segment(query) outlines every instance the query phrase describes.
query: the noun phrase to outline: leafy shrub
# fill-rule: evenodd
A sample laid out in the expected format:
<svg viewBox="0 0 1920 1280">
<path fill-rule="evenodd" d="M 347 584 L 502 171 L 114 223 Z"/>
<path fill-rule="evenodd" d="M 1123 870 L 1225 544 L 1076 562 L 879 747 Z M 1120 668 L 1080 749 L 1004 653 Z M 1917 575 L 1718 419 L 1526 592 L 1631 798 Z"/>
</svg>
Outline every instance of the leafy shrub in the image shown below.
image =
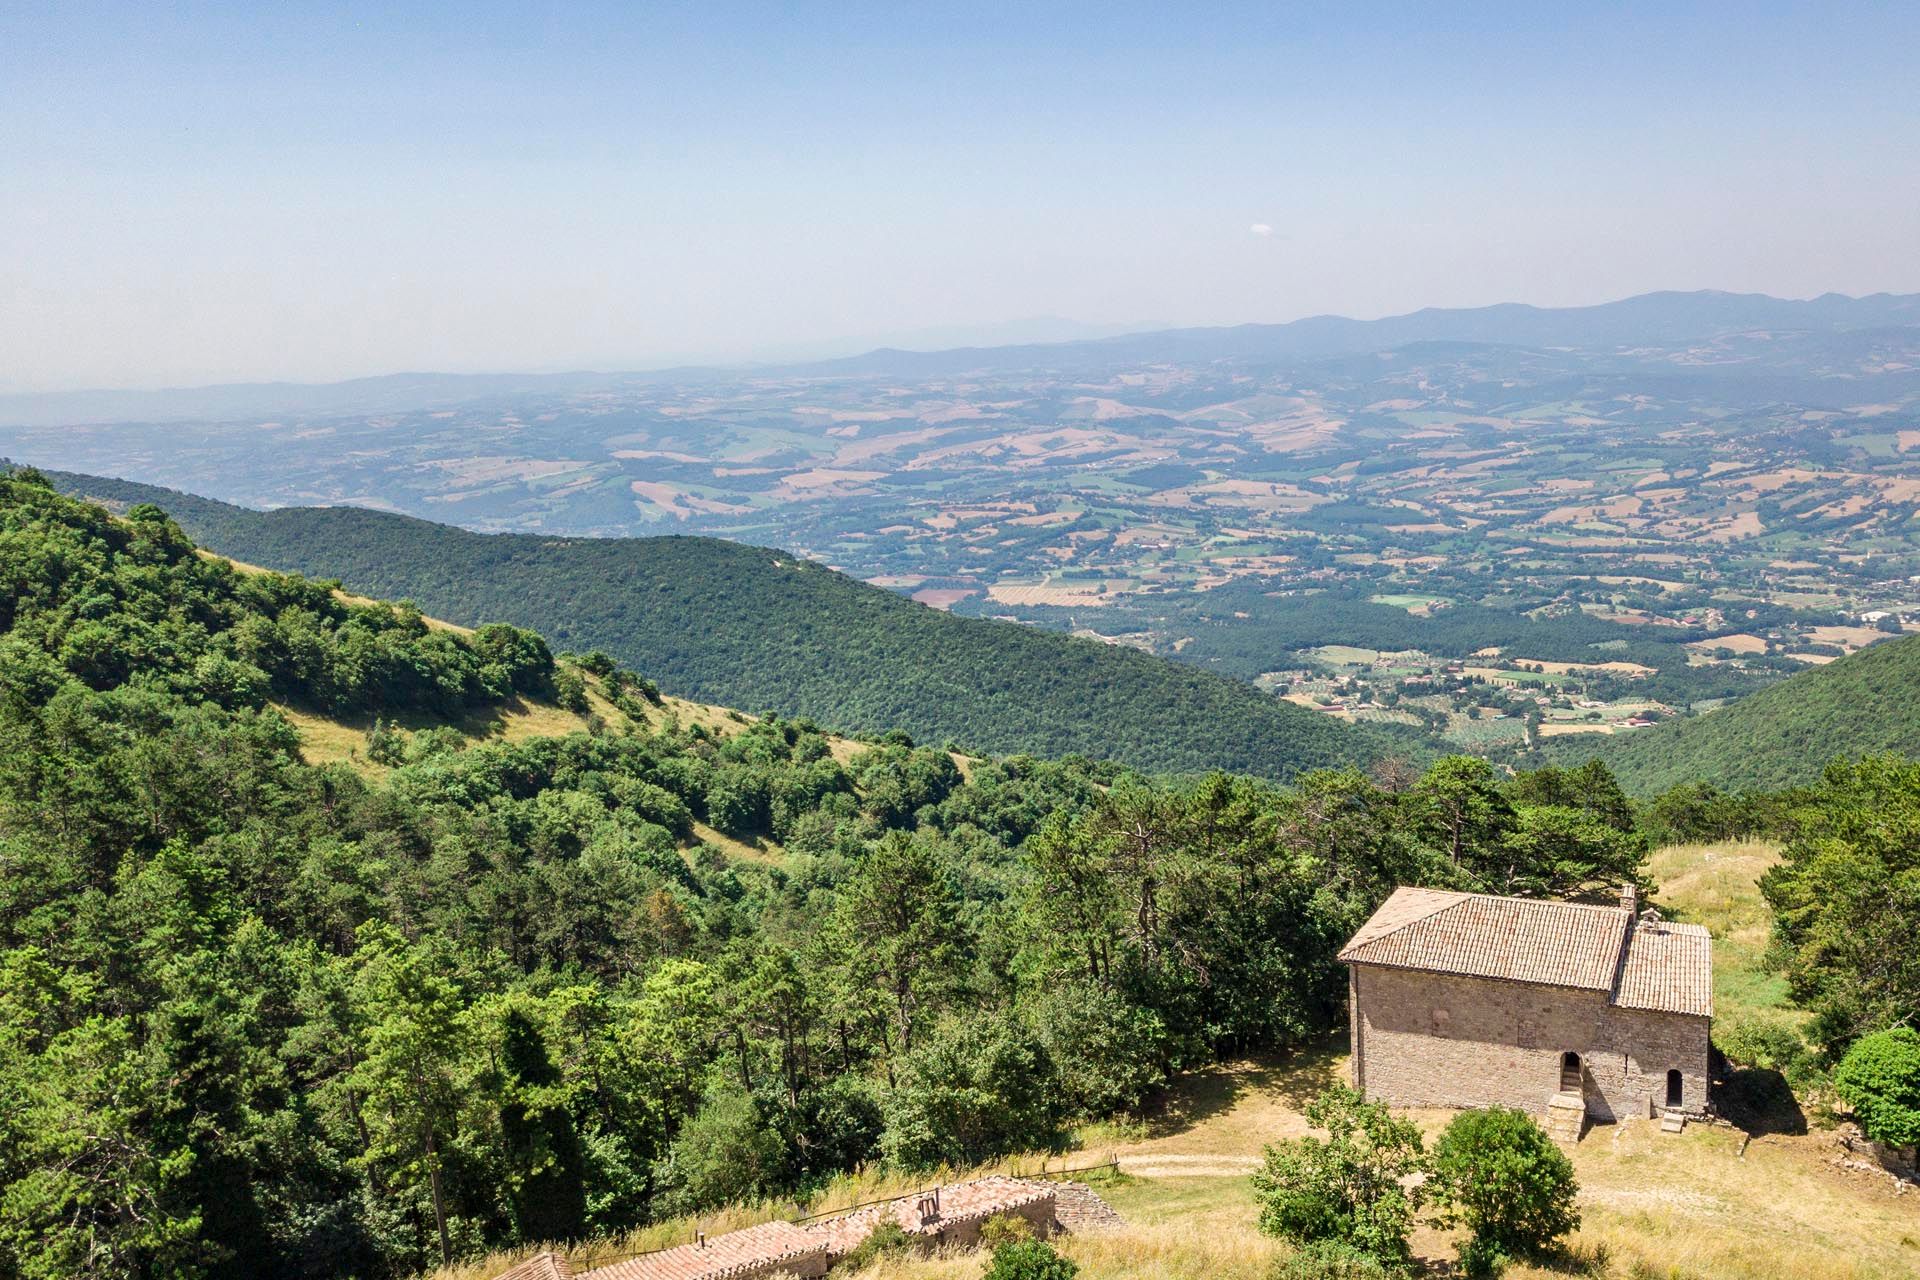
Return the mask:
<svg viewBox="0 0 1920 1280">
<path fill-rule="evenodd" d="M 914 1238 L 892 1219 L 884 1219 L 875 1226 L 865 1239 L 842 1257 L 832 1270 L 833 1275 L 854 1275 L 870 1267 L 882 1259 L 905 1256 L 914 1246 Z"/>
<path fill-rule="evenodd" d="M 1730 1062 L 1777 1072 L 1790 1081 L 1801 1082 L 1815 1069 L 1812 1051 L 1799 1027 L 1782 1018 L 1763 1014 L 1750 1014 L 1716 1023 L 1713 1034 L 1714 1044 Z"/>
<path fill-rule="evenodd" d="M 1528 1115 L 1512 1108 L 1463 1111 L 1450 1123 L 1436 1147 L 1432 1164 L 1432 1194 L 1442 1210 L 1439 1220 L 1446 1226 L 1463 1226 L 1472 1234 L 1460 1251 L 1460 1261 L 1470 1275 L 1495 1274 L 1508 1258 L 1537 1255 L 1555 1240 L 1577 1228 L 1576 1185 L 1571 1162 Z"/>
<path fill-rule="evenodd" d="M 982 1225 L 981 1236 L 982 1244 L 989 1249 L 997 1249 L 1004 1245 L 1034 1238 L 1034 1228 L 1029 1220 L 1017 1214 L 1001 1213 L 990 1218 Z"/>
<path fill-rule="evenodd" d="M 933 1037 L 915 1045 L 902 1079 L 886 1100 L 882 1148 L 891 1161 L 906 1168 L 963 1167 L 991 1160 L 1011 1152 L 1051 1147 L 1059 1135 L 1054 1067 L 1045 1050 L 1021 1024 L 1009 1017 L 984 1014 L 944 1022 Z"/>
<path fill-rule="evenodd" d="M 1051 1246 L 1039 1240 L 1027 1239 L 1001 1245 L 994 1249 L 983 1280 L 1071 1280 L 1078 1272 L 1077 1264 L 1061 1255 Z"/>
<path fill-rule="evenodd" d="M 1353 1089 L 1336 1085 L 1315 1098 L 1305 1109 L 1309 1122 L 1329 1132 L 1325 1141 L 1309 1136 L 1270 1145 L 1265 1149 L 1263 1167 L 1252 1177 L 1260 1205 L 1260 1231 L 1303 1245 L 1334 1241 L 1393 1267 L 1403 1267 L 1408 1259 L 1408 1240 L 1420 1190 L 1403 1185 L 1401 1179 L 1422 1167 L 1422 1143 L 1417 1126 L 1391 1115 L 1383 1104 L 1367 1102 Z"/>
<path fill-rule="evenodd" d="M 366 750 L 368 759 L 377 764 L 388 766 L 397 766 L 404 762 L 408 740 L 404 732 L 377 719 L 367 735 Z"/>
<path fill-rule="evenodd" d="M 563 709 L 577 713 L 584 713 L 590 708 L 585 681 L 578 671 L 562 666 L 555 669 L 553 675 L 554 700 Z"/>
<path fill-rule="evenodd" d="M 1920 1158 L 1920 1032 L 1903 1025 L 1865 1036 L 1854 1044 L 1833 1073 L 1835 1090 L 1852 1108 L 1867 1136 L 1879 1143 L 1913 1150 Z"/>
<path fill-rule="evenodd" d="M 1330 1239 L 1307 1244 L 1276 1263 L 1270 1274 L 1270 1280 L 1386 1280 L 1394 1274 L 1377 1258 L 1348 1244 Z"/>
<path fill-rule="evenodd" d="M 1096 1120 L 1139 1109 L 1148 1096 L 1165 1082 L 1170 1045 L 1163 1020 L 1113 991 L 1090 982 L 1068 981 L 1056 984 L 1034 1002 L 1031 1018 L 1060 1075 L 1061 1093 L 1070 1111 Z"/>
<path fill-rule="evenodd" d="M 783 1142 L 763 1121 L 753 1098 L 735 1085 L 711 1090 L 699 1111 L 689 1118 L 654 1172 L 664 1205 L 671 1214 L 697 1213 L 720 1205 L 757 1198 L 783 1184 L 785 1153 Z"/>
</svg>

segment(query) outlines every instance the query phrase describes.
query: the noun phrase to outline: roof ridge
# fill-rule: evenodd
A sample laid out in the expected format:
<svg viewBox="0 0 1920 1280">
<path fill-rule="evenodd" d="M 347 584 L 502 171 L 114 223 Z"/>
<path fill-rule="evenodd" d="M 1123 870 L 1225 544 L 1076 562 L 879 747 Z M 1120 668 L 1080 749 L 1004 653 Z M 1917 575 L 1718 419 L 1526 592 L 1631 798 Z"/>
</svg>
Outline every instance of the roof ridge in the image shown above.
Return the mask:
<svg viewBox="0 0 1920 1280">
<path fill-rule="evenodd" d="M 1427 970 L 1579 988 L 1612 994 L 1620 967 L 1622 934 L 1628 931 L 1630 913 L 1621 908 L 1501 895 L 1402 887 L 1363 925 L 1338 955 L 1343 962 Z"/>
<path fill-rule="evenodd" d="M 1425 889 L 1420 892 L 1434 895 L 1436 899 L 1444 897 L 1445 900 L 1439 901 L 1429 910 L 1413 916 L 1396 924 L 1394 928 L 1378 936 L 1386 937 L 1412 925 L 1425 921 L 1463 905 L 1464 900 L 1477 896 L 1463 891 Z"/>
<path fill-rule="evenodd" d="M 1575 902 L 1552 898 L 1533 898 L 1517 895 L 1504 895 L 1472 891 L 1446 891 L 1457 893 L 1458 897 L 1509 903 L 1519 903 L 1527 905 L 1577 909 L 1607 913 L 1627 913 L 1627 908 L 1616 903 L 1591 903 Z"/>
</svg>

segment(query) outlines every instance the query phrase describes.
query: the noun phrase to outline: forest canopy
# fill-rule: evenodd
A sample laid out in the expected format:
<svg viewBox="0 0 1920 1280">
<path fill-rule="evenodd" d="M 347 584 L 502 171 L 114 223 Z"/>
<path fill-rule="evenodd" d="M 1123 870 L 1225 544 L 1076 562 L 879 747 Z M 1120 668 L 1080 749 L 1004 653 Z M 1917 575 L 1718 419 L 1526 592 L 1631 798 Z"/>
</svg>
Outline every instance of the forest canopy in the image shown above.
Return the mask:
<svg viewBox="0 0 1920 1280">
<path fill-rule="evenodd" d="M 854 732 L 904 731 L 919 739 L 995 754 L 1088 755 L 1158 772 L 1198 774 L 1215 767 L 1284 780 L 1306 769 L 1366 763 L 1388 750 L 1382 735 L 1278 700 L 1244 683 L 1133 649 L 1024 626 L 945 614 L 786 552 L 699 537 L 583 538 L 479 534 L 450 526 L 357 508 L 291 508 L 262 512 L 123 481 L 65 474 L 63 487 L 118 504 L 157 502 L 209 547 L 238 559 L 344 580 L 356 592 L 414 599 L 437 616 L 466 623 L 500 619 L 535 628 L 561 647 L 604 650 L 680 696 L 747 709 L 773 708 Z"/>
</svg>

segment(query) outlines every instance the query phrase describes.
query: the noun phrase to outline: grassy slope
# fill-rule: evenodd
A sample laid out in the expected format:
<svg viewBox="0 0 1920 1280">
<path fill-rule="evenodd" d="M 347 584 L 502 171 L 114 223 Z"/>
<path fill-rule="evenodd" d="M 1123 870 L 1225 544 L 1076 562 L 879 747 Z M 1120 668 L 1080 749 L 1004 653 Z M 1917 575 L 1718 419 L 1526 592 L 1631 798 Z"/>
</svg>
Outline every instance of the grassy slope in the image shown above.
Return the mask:
<svg viewBox="0 0 1920 1280">
<path fill-rule="evenodd" d="M 1555 754 L 1577 759 L 1597 755 L 1610 765 L 1627 788 L 1639 794 L 1652 794 L 1679 783 L 1708 779 L 1729 792 L 1753 787 L 1771 789 L 1814 782 L 1825 764 L 1835 756 L 1890 751 L 1920 755 L 1920 648 L 1920 635 L 1888 640 L 1823 666 L 1814 667 L 1706 715 L 1616 737 L 1578 736 L 1556 740 Z"/>
<path fill-rule="evenodd" d="M 513 742 L 589 731 L 592 716 L 617 727 L 628 718 L 608 700 L 599 678 L 582 670 L 590 709 L 584 713 L 569 711 L 553 703 L 517 695 L 503 705 L 452 717 L 419 710 L 381 716 L 390 727 L 411 733 L 449 727 L 471 742 L 496 741 Z M 303 758 L 312 765 L 342 762 L 371 777 L 388 770 L 363 756 L 367 737 L 377 718 L 371 715 L 346 717 L 295 705 L 275 703 L 275 707 L 300 734 Z M 699 725 L 716 734 L 727 735 L 752 719 L 728 708 L 666 696 L 658 707 L 650 707 L 643 728 L 659 728 L 672 719 L 685 726 Z M 831 750 L 844 763 L 863 749 L 863 744 L 842 738 L 830 738 Z M 209 559 L 221 559 L 242 573 L 265 573 L 266 568 L 201 550 L 197 553 Z M 471 629 L 427 615 L 423 620 L 428 627 L 471 635 Z M 348 604 L 374 604 L 369 598 L 336 592 Z M 719 842 L 738 843 L 716 832 L 711 835 Z"/>
<path fill-rule="evenodd" d="M 1748 1136 L 1729 1125 L 1695 1125 L 1674 1137 L 1644 1122 L 1592 1128 L 1574 1152 L 1584 1224 L 1574 1241 L 1575 1264 L 1562 1270 L 1519 1266 L 1506 1273 L 1515 1280 L 1579 1274 L 1613 1280 L 1674 1276 L 1692 1280 L 1871 1280 L 1920 1276 L 1920 1197 L 1896 1195 L 1887 1177 L 1846 1171 L 1830 1163 L 1839 1150 L 1830 1131 Z M 1122 1231 L 1060 1242 L 1090 1280 L 1263 1280 L 1285 1247 L 1259 1235 L 1249 1174 L 1264 1143 L 1309 1132 L 1299 1109 L 1314 1092 L 1345 1074 L 1345 1044 L 1338 1038 L 1320 1049 L 1279 1062 L 1242 1062 L 1191 1074 L 1179 1083 L 1162 1115 L 1134 1129 L 1090 1131 L 1068 1162 L 1088 1165 L 1117 1153 L 1124 1175 L 1099 1189 L 1129 1221 Z M 1718 1016 L 1776 1007 L 1784 993 L 1762 963 L 1767 917 L 1754 882 L 1779 856 L 1769 845 L 1680 846 L 1656 853 L 1652 865 L 1663 909 L 1713 930 Z M 796 1205 L 768 1205 L 651 1227 L 629 1241 L 605 1242 L 569 1252 L 580 1265 L 603 1265 L 624 1250 L 647 1248 L 800 1212 Z M 885 1262 L 864 1275 L 871 1280 L 976 1280 L 984 1265 L 978 1255 Z M 814 1211 L 925 1185 L 870 1178 L 834 1187 Z M 489 1280 L 521 1254 L 442 1271 L 436 1280 Z M 1414 1238 L 1416 1252 L 1433 1263 L 1452 1257 L 1451 1237 L 1423 1226 Z M 1423 1110 L 1412 1114 L 1432 1138 L 1450 1113 Z"/>
<path fill-rule="evenodd" d="M 1086 754 L 1160 771 L 1196 772 L 1215 767 L 1279 778 L 1313 767 L 1363 762 L 1380 751 L 1376 735 L 1275 700 L 1246 685 L 1133 650 L 1013 625 L 947 615 L 780 552 L 706 538 L 574 539 L 475 534 L 448 526 L 353 508 L 297 508 L 263 513 L 127 482 L 57 474 L 62 489 L 116 505 L 150 500 L 166 508 L 197 541 L 242 560 L 342 580 L 356 591 L 384 598 L 410 598 L 428 611 L 459 622 L 506 621 L 536 629 L 559 647 L 601 648 L 687 698 L 747 708 L 774 708 L 858 732 L 903 729 L 922 741 L 952 740 L 987 753 Z"/>
</svg>

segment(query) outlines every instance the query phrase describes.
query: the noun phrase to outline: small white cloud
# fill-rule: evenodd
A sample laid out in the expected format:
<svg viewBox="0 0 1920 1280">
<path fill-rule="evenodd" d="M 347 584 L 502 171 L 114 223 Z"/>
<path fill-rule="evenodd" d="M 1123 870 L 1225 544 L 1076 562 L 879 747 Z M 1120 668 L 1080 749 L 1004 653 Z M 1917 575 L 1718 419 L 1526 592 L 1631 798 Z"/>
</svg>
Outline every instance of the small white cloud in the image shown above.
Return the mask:
<svg viewBox="0 0 1920 1280">
<path fill-rule="evenodd" d="M 1271 237 L 1274 233 L 1273 227 L 1265 223 L 1253 223 L 1250 228 L 1250 232 L 1255 236 L 1264 238 Z"/>
</svg>

